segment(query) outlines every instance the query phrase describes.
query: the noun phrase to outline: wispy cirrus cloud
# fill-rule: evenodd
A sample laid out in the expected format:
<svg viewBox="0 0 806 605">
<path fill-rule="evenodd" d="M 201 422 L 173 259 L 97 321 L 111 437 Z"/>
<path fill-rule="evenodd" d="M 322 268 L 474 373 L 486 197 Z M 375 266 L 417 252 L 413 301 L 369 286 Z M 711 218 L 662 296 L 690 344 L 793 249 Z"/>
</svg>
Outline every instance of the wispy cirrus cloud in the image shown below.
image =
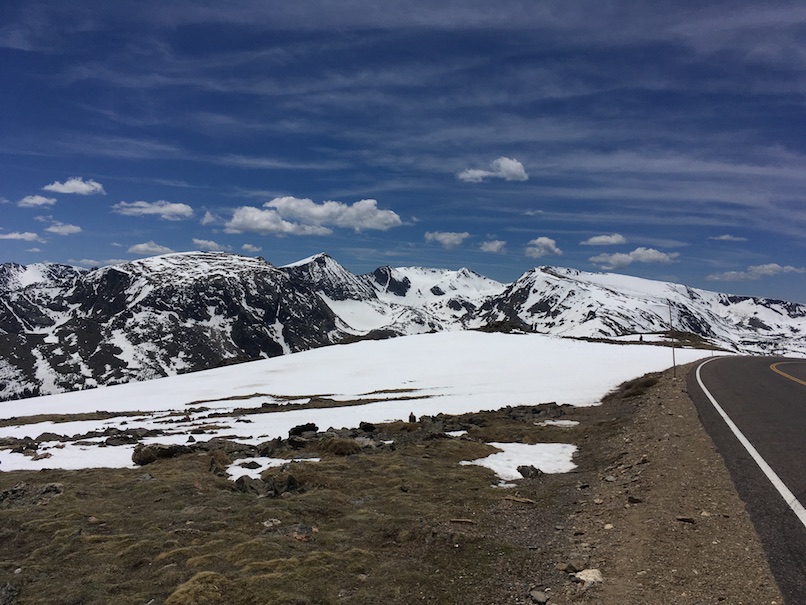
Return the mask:
<svg viewBox="0 0 806 605">
<path fill-rule="evenodd" d="M 783 274 L 802 274 L 806 273 L 806 267 L 797 267 L 789 265 L 781 265 L 777 263 L 768 263 L 770 264 L 755 265 L 749 266 L 745 271 L 731 271 L 720 273 L 711 274 L 705 278 L 711 281 L 752 281 L 767 277 Z"/>
<path fill-rule="evenodd" d="M 157 216 L 164 220 L 174 221 L 192 218 L 194 213 L 192 207 L 186 204 L 182 203 L 169 202 L 164 200 L 153 202 L 140 201 L 130 202 L 120 202 L 112 206 L 113 211 L 119 214 L 127 216 Z"/>
<path fill-rule="evenodd" d="M 709 237 L 709 240 L 723 241 L 736 242 L 744 242 L 748 241 L 748 238 L 744 237 L 727 234 L 722 235 Z"/>
<path fill-rule="evenodd" d="M 87 195 L 101 194 L 105 195 L 106 193 L 102 185 L 92 179 L 84 180 L 80 177 L 70 177 L 63 183 L 57 181 L 51 184 L 42 187 L 42 190 L 57 193 Z"/>
</svg>

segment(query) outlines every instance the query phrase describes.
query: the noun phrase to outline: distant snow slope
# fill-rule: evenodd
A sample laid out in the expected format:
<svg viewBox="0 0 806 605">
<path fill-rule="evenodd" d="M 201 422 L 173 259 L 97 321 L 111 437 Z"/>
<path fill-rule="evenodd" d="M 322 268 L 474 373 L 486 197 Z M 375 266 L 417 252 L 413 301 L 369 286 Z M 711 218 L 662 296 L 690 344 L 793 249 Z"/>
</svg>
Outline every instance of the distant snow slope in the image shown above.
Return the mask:
<svg viewBox="0 0 806 605">
<path fill-rule="evenodd" d="M 452 414 L 496 409 L 509 405 L 555 402 L 583 406 L 596 404 L 603 395 L 627 379 L 671 366 L 671 350 L 663 347 L 591 343 L 535 334 L 521 335 L 465 331 L 421 335 L 382 341 L 364 341 L 168 378 L 8 402 L 0 406 L 0 418 L 69 412 L 74 413 L 104 411 L 122 414 L 109 419 L 55 423 L 47 422 L 0 427 L 0 437 L 35 437 L 43 433 L 76 436 L 107 429 L 161 429 L 166 433 L 143 442 L 186 443 L 191 432 L 204 425 L 216 425 L 195 438 L 203 440 L 226 435 L 242 442 L 256 444 L 278 437 L 287 437 L 289 428 L 312 421 L 323 429 L 357 426 L 361 421 L 376 423 L 444 412 Z M 83 438 L 82 444 L 50 442 L 38 449 L 52 456 L 41 461 L 0 449 L 0 471 L 21 468 L 78 468 L 94 466 L 131 466 L 132 445 L 102 447 L 105 438 Z M 283 404 L 287 410 L 248 415 L 250 423 L 242 424 L 225 414 L 237 407 L 261 410 L 264 403 Z M 307 403 L 313 397 L 324 397 L 355 405 L 318 409 L 298 409 L 296 405 Z M 710 354 L 701 350 L 677 350 L 677 363 L 686 363 Z M 208 414 L 223 411 L 224 416 L 207 419 Z M 87 441 L 97 441 L 99 446 L 86 445 Z"/>
<path fill-rule="evenodd" d="M 157 378 L 358 340 L 468 329 L 512 330 L 578 337 L 619 339 L 639 334 L 657 340 L 652 334 L 668 331 L 670 314 L 674 330 L 692 333 L 716 347 L 742 353 L 806 355 L 806 305 L 760 298 L 739 297 L 610 273 L 591 273 L 552 267 L 535 267 L 507 286 L 463 268 L 457 271 L 412 267 L 381 267 L 367 275 L 354 275 L 326 254 L 319 254 L 284 267 L 276 267 L 262 259 L 215 252 L 189 252 L 154 257 L 88 271 L 61 265 L 0 265 L 0 400 Z"/>
</svg>

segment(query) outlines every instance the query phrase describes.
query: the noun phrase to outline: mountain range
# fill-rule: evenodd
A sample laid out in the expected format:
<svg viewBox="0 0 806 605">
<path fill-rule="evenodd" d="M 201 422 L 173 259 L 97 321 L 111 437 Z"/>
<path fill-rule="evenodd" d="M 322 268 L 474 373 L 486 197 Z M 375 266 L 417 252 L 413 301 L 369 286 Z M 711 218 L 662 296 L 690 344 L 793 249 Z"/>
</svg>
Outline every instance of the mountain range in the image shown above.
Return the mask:
<svg viewBox="0 0 806 605">
<path fill-rule="evenodd" d="M 675 284 L 609 273 L 592 273 L 557 267 L 535 267 L 510 284 L 502 284 L 467 269 L 453 270 L 383 266 L 366 275 L 354 275 L 325 253 L 280 268 L 260 258 L 215 252 L 189 252 L 154 257 L 88 271 L 61 264 L 0 264 L 0 399 L 6 400 L 155 378 L 370 338 L 382 338 L 437 331 L 471 329 L 534 332 L 567 337 L 653 341 L 671 329 L 693 335 L 715 348 L 737 353 L 806 355 L 806 306 L 798 303 L 712 292 Z"/>
</svg>

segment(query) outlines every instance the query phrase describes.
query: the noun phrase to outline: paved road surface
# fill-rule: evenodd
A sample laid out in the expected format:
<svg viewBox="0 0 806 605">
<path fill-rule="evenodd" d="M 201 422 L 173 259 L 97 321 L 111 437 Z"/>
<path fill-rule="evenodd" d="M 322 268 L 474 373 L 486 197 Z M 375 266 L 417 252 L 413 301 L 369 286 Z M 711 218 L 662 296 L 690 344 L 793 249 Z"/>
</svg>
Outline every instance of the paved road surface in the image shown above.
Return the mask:
<svg viewBox="0 0 806 605">
<path fill-rule="evenodd" d="M 688 374 L 688 391 L 698 410 L 702 423 L 724 458 L 739 493 L 744 501 L 765 549 L 773 572 L 788 605 L 806 605 L 806 522 L 797 516 L 805 517 L 802 505 L 806 505 L 806 360 L 762 357 L 712 358 L 699 367 L 699 376 L 705 387 L 741 432 L 797 501 L 793 510 L 730 428 L 700 387 L 696 369 Z"/>
</svg>

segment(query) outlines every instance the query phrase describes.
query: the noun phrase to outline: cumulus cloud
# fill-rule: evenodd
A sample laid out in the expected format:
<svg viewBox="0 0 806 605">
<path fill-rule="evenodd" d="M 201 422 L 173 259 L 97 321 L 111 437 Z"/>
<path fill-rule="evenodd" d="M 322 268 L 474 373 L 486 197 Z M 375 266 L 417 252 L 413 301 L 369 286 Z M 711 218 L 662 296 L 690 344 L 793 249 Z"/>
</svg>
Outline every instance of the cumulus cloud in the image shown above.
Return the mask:
<svg viewBox="0 0 806 605">
<path fill-rule="evenodd" d="M 589 261 L 602 266 L 605 269 L 618 269 L 626 267 L 634 263 L 651 263 L 668 264 L 673 262 L 680 254 L 676 252 L 672 253 L 661 252 L 652 248 L 639 247 L 628 253 L 601 254 L 588 258 Z"/>
<path fill-rule="evenodd" d="M 609 235 L 604 235 L 594 236 L 580 243 L 582 245 L 594 246 L 599 245 L 616 245 L 625 244 L 627 240 L 620 234 L 611 234 Z"/>
<path fill-rule="evenodd" d="M 45 231 L 59 235 L 66 236 L 76 234 L 81 232 L 82 228 L 76 225 L 61 223 L 63 222 L 54 221 L 50 226 L 45 229 Z"/>
<path fill-rule="evenodd" d="M 547 237 L 539 237 L 528 242 L 525 252 L 526 256 L 533 258 L 540 258 L 549 255 L 562 255 L 563 252 L 557 245 L 554 239 Z"/>
<path fill-rule="evenodd" d="M 790 273 L 796 273 L 801 274 L 806 273 L 806 267 L 783 266 L 776 263 L 750 266 L 744 271 L 733 271 L 709 275 L 705 278 L 713 281 L 744 281 L 757 280 L 761 278 Z"/>
<path fill-rule="evenodd" d="M 230 251 L 232 247 L 219 244 L 215 241 L 202 239 L 193 238 L 192 241 L 195 247 L 200 250 L 205 251 Z"/>
<path fill-rule="evenodd" d="M 120 202 L 112 206 L 114 212 L 128 216 L 137 216 L 156 215 L 165 220 L 177 220 L 188 219 L 193 216 L 193 210 L 189 205 L 182 203 L 175 203 L 162 200 L 154 202 L 136 201 L 131 203 L 127 202 Z"/>
<path fill-rule="evenodd" d="M 247 243 L 242 245 L 241 249 L 247 252 L 254 253 L 256 253 L 262 251 L 262 247 L 256 246 L 252 244 Z"/>
<path fill-rule="evenodd" d="M 287 196 L 273 199 L 263 206 L 275 210 L 285 219 L 298 221 L 304 224 L 317 225 L 331 225 L 343 228 L 351 228 L 357 232 L 365 230 L 378 230 L 385 231 L 403 224 L 400 218 L 394 211 L 378 209 L 376 199 L 366 199 L 350 204 L 334 201 L 328 201 L 318 204 L 309 199 L 303 199 Z"/>
<path fill-rule="evenodd" d="M 126 263 L 131 261 L 124 259 L 108 259 L 104 260 L 86 259 L 68 259 L 68 262 L 72 265 L 91 268 L 96 267 L 102 267 Z"/>
<path fill-rule="evenodd" d="M 379 230 L 384 231 L 402 225 L 402 220 L 394 211 L 378 209 L 376 200 L 372 199 L 361 200 L 352 204 L 333 201 L 318 203 L 311 200 L 287 196 L 276 198 L 264 204 L 263 209 L 247 206 L 236 208 L 232 217 L 226 224 L 226 231 L 230 233 L 253 232 L 261 234 L 292 235 L 327 235 L 333 232 L 331 227 L 350 228 L 357 232 L 368 230 Z"/>
<path fill-rule="evenodd" d="M 707 239 L 719 241 L 742 242 L 748 241 L 748 238 L 726 234 L 710 237 Z"/>
<path fill-rule="evenodd" d="M 462 244 L 466 239 L 470 237 L 470 233 L 466 232 L 425 232 L 425 240 L 428 242 L 436 242 L 446 248 L 455 248 Z"/>
<path fill-rule="evenodd" d="M 476 169 L 467 169 L 457 174 L 457 178 L 462 181 L 476 183 L 481 182 L 486 178 L 500 178 L 509 181 L 524 181 L 528 180 L 528 175 L 520 161 L 502 156 L 490 163 L 490 170 Z"/>
<path fill-rule="evenodd" d="M 56 182 L 42 187 L 43 190 L 57 193 L 86 195 L 99 194 L 105 194 L 103 186 L 99 183 L 91 179 L 85 181 L 80 177 L 70 177 L 64 183 Z"/>
<path fill-rule="evenodd" d="M 333 232 L 330 228 L 314 225 L 306 225 L 298 223 L 294 223 L 284 220 L 276 210 L 271 209 L 265 210 L 253 207 L 247 206 L 236 208 L 231 219 L 226 224 L 225 232 L 230 233 L 238 233 L 249 232 L 264 235 L 327 235 Z"/>
<path fill-rule="evenodd" d="M 491 253 L 500 253 L 504 252 L 506 242 L 502 240 L 489 240 L 481 243 L 480 248 L 481 251 Z"/>
<path fill-rule="evenodd" d="M 203 217 L 200 222 L 203 225 L 208 225 L 217 223 L 222 220 L 217 216 L 208 211 L 206 211 Z"/>
<path fill-rule="evenodd" d="M 157 255 L 173 253 L 173 250 L 165 246 L 160 245 L 152 240 L 147 242 L 134 245 L 128 248 L 128 252 L 134 254 L 147 256 L 152 255 Z"/>
<path fill-rule="evenodd" d="M 36 233 L 26 232 L 12 232 L 10 233 L 0 233 L 0 239 L 11 240 L 34 241 L 41 241 L 41 239 Z"/>
<path fill-rule="evenodd" d="M 29 195 L 19 200 L 17 204 L 20 207 L 41 207 L 54 205 L 58 201 L 54 198 L 50 198 L 39 195 Z"/>
</svg>

